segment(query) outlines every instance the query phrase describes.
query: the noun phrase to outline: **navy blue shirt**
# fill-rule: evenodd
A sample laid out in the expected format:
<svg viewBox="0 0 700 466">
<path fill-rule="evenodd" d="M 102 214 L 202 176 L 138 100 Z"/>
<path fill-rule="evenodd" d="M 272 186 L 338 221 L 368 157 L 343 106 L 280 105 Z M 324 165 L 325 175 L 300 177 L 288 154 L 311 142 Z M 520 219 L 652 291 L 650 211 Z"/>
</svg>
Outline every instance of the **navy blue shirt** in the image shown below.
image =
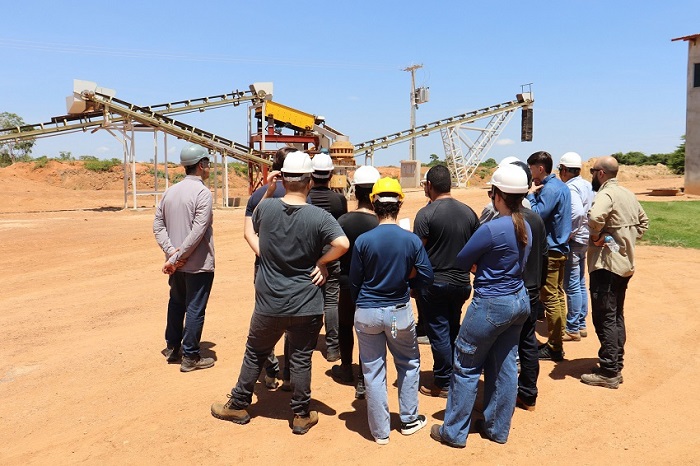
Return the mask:
<svg viewBox="0 0 700 466">
<path fill-rule="evenodd" d="M 568 244 L 571 233 L 571 196 L 569 187 L 553 174 L 549 174 L 542 182 L 543 186 L 536 194 L 528 194 L 527 199 L 530 201 L 532 210 L 540 215 L 544 222 L 547 235 L 547 240 L 549 251 L 556 251 L 564 254 L 568 254 L 570 249 Z"/>
<path fill-rule="evenodd" d="M 268 184 L 265 184 L 253 192 L 247 203 L 246 208 L 245 217 L 252 217 L 254 211 L 257 206 L 263 198 L 268 188 Z M 287 194 L 282 181 L 276 181 L 276 188 L 272 198 L 280 198 Z"/>
<path fill-rule="evenodd" d="M 429 259 L 421 241 L 417 236 L 395 224 L 380 224 L 375 228 L 359 236 L 356 241 L 353 249 L 350 270 L 351 291 L 357 307 L 372 308 L 404 304 L 410 300 L 409 289 L 430 285 L 433 281 L 433 272 Z M 417 272 L 416 276 L 409 280 L 409 276 L 414 267 Z"/>
</svg>

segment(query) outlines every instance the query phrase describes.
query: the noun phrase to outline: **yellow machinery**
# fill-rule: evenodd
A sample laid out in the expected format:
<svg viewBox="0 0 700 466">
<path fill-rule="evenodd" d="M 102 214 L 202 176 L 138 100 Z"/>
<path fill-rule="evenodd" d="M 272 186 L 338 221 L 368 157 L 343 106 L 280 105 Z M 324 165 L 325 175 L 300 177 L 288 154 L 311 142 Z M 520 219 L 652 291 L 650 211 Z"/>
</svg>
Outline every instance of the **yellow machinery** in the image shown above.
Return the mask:
<svg viewBox="0 0 700 466">
<path fill-rule="evenodd" d="M 285 126 L 299 131 L 310 131 L 314 129 L 315 119 L 314 115 L 309 114 L 299 110 L 271 101 L 266 101 L 265 110 L 265 118 L 274 120 L 276 122 L 281 122 L 285 124 Z"/>
</svg>

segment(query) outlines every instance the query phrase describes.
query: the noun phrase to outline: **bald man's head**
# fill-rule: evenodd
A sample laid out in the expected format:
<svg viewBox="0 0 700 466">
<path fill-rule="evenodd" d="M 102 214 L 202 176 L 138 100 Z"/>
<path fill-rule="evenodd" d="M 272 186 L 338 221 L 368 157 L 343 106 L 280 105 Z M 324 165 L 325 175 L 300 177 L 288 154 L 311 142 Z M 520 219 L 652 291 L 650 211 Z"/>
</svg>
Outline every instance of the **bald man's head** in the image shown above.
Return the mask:
<svg viewBox="0 0 700 466">
<path fill-rule="evenodd" d="M 605 156 L 600 159 L 596 165 L 603 169 L 608 176 L 609 174 L 609 178 L 613 178 L 617 176 L 619 165 L 617 161 L 614 157 L 610 156 Z"/>
</svg>

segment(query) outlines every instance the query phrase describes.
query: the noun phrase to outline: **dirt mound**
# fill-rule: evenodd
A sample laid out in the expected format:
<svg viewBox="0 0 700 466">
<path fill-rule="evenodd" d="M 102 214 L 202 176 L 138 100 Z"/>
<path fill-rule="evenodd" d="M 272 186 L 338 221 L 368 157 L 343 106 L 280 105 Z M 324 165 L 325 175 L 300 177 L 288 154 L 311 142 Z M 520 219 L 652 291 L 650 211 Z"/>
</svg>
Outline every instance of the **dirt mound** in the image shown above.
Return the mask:
<svg viewBox="0 0 700 466">
<path fill-rule="evenodd" d="M 0 179 L 15 178 L 13 179 L 42 183 L 52 186 L 75 190 L 123 190 L 125 173 L 123 165 L 119 164 L 105 171 L 96 171 L 85 168 L 86 161 L 61 161 L 51 160 L 44 164 L 33 162 L 20 162 L 4 168 L 0 168 Z M 137 163 L 134 168 L 137 191 L 153 190 L 156 182 L 153 164 L 145 163 Z M 248 181 L 246 177 L 230 169 L 229 174 L 229 189 L 232 196 L 247 195 Z M 185 176 L 184 168 L 178 165 L 169 165 L 168 170 L 168 177 L 171 183 Z M 165 166 L 159 163 L 158 170 L 158 186 L 161 190 L 165 185 Z M 130 164 L 126 174 L 128 183 L 131 183 L 132 169 Z M 217 184 L 222 185 L 220 176 Z"/>
<path fill-rule="evenodd" d="M 0 169 L 0 180 L 13 180 L 21 183 L 26 181 L 71 190 L 88 190 L 92 191 L 111 190 L 123 190 L 125 173 L 122 164 L 112 167 L 106 171 L 96 171 L 85 169 L 85 161 L 61 161 L 51 160 L 43 165 L 37 162 L 21 162 Z M 618 177 L 622 182 L 642 180 L 678 178 L 665 166 L 660 164 L 653 166 L 622 166 Z M 136 163 L 135 168 L 136 189 L 140 191 L 153 190 L 155 185 L 154 164 Z M 248 195 L 248 176 L 238 174 L 235 170 L 229 170 L 229 197 L 244 196 Z M 469 181 L 470 186 L 484 186 L 495 169 L 487 169 L 479 168 Z M 171 164 L 168 168 L 168 176 L 171 182 L 176 181 L 184 176 L 184 167 Z M 382 176 L 400 177 L 400 167 L 393 166 L 377 167 Z M 164 177 L 164 167 L 161 163 L 158 167 L 158 187 L 160 191 L 165 186 Z M 589 169 L 594 165 L 595 158 L 583 163 L 582 173 L 587 174 Z M 130 189 L 131 179 L 131 166 L 129 166 L 126 174 Z M 217 180 L 217 185 L 222 187 L 223 183 L 221 175 Z M 426 173 L 429 167 L 422 167 L 422 173 Z"/>
</svg>

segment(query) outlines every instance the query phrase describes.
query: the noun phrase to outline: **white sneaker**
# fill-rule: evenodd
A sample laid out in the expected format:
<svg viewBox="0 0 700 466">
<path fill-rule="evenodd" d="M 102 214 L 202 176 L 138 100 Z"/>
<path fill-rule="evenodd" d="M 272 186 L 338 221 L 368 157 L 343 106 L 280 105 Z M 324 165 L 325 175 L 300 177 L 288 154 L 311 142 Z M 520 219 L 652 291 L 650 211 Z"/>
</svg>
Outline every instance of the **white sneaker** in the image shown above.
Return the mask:
<svg viewBox="0 0 700 466">
<path fill-rule="evenodd" d="M 389 442 L 389 437 L 385 438 L 375 438 L 376 443 L 379 445 L 387 445 Z"/>
<path fill-rule="evenodd" d="M 424 427 L 427 423 L 426 417 L 423 415 L 418 415 L 414 421 L 407 423 L 401 423 L 401 433 L 404 435 L 410 435 L 416 432 Z"/>
</svg>

